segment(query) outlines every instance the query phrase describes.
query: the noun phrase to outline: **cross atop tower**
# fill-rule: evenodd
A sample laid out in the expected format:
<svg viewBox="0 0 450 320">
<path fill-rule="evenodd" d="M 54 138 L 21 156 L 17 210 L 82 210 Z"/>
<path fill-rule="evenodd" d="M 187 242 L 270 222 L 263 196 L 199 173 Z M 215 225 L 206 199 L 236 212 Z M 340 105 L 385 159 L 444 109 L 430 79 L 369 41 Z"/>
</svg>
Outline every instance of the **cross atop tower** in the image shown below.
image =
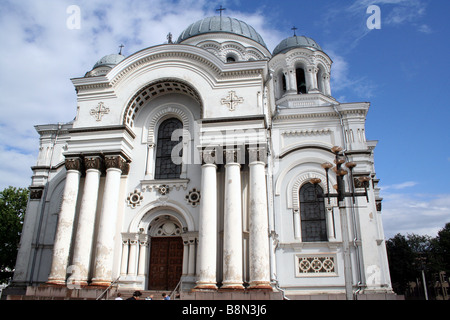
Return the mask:
<svg viewBox="0 0 450 320">
<path fill-rule="evenodd" d="M 222 7 L 222 6 L 221 4 L 219 9 L 216 9 L 216 11 L 220 12 L 220 17 L 222 17 L 222 11 L 228 10 L 227 9 Z"/>
<path fill-rule="evenodd" d="M 122 55 L 122 50 L 124 47 L 124 45 L 122 44 L 118 47 L 120 48 L 119 55 Z"/>
<path fill-rule="evenodd" d="M 294 36 L 296 36 L 296 30 L 298 30 L 298 28 L 294 26 L 290 29 L 294 31 Z"/>
</svg>

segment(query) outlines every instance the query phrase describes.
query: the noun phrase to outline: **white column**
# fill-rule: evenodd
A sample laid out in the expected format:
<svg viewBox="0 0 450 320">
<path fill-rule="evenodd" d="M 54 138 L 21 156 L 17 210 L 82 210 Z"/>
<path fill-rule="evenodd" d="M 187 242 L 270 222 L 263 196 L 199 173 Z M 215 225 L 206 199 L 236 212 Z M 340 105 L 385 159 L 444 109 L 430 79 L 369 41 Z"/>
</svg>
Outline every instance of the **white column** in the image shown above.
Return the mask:
<svg viewBox="0 0 450 320">
<path fill-rule="evenodd" d="M 294 228 L 294 235 L 295 239 L 300 241 L 302 240 L 301 229 L 301 220 L 300 213 L 299 209 L 295 209 L 293 214 Z"/>
<path fill-rule="evenodd" d="M 135 276 L 137 275 L 137 267 L 136 263 L 138 251 L 138 242 L 137 235 L 133 234 L 131 239 L 130 240 L 129 256 L 128 265 L 128 275 Z"/>
<path fill-rule="evenodd" d="M 129 240 L 128 238 L 126 239 L 122 239 L 122 251 L 121 270 L 121 276 L 126 276 L 127 274 L 128 265 L 129 247 Z"/>
<path fill-rule="evenodd" d="M 148 235 L 141 235 L 140 239 L 139 240 L 139 253 L 138 272 L 138 276 L 145 276 L 146 270 L 147 259 L 148 245 Z"/>
<path fill-rule="evenodd" d="M 249 149 L 250 159 L 250 223 L 249 227 L 250 273 L 250 289 L 268 289 L 272 290 L 270 283 L 270 270 L 269 247 L 269 235 L 267 199 L 267 193 L 265 167 L 265 162 L 260 160 L 265 160 L 265 148 L 256 149 L 256 148 Z"/>
<path fill-rule="evenodd" d="M 223 268 L 223 289 L 243 289 L 243 266 L 242 247 L 243 243 L 242 224 L 242 211 L 241 186 L 240 165 L 237 161 L 237 150 L 227 150 L 226 153 L 227 164 L 225 166 L 225 193 L 224 228 Z"/>
<path fill-rule="evenodd" d="M 194 238 L 190 238 L 189 241 L 189 260 L 188 271 L 188 275 L 193 276 L 195 275 L 195 253 L 196 239 Z"/>
<path fill-rule="evenodd" d="M 291 94 L 297 94 L 297 88 L 296 73 L 296 69 L 294 68 L 289 68 L 286 72 L 285 74 L 287 79 L 287 92 Z"/>
<path fill-rule="evenodd" d="M 316 66 L 308 66 L 305 70 L 306 81 L 307 87 L 307 93 L 317 93 L 319 92 L 318 88 L 317 75 L 318 70 Z"/>
<path fill-rule="evenodd" d="M 100 169 L 102 161 L 100 157 L 97 156 L 93 157 L 85 157 L 86 176 L 79 216 L 75 242 L 73 259 L 74 271 L 75 272 L 72 279 L 76 285 L 87 285 L 89 274 L 92 248 L 93 244 L 94 228 L 97 205 L 100 177 L 101 173 Z"/>
<path fill-rule="evenodd" d="M 92 282 L 95 285 L 109 286 L 112 280 L 112 272 L 114 247 L 118 209 L 118 201 L 119 197 L 122 168 L 126 162 L 121 156 L 111 156 L 105 157 L 106 175 L 102 206 L 100 216 L 100 221 L 96 246 L 95 264 Z"/>
<path fill-rule="evenodd" d="M 61 210 L 59 214 L 56 234 L 53 249 L 53 259 L 50 274 L 47 282 L 51 284 L 65 285 L 70 250 L 72 239 L 72 233 L 78 195 L 79 183 L 81 174 L 82 162 L 80 158 L 75 158 L 71 159 L 66 159 L 65 164 L 67 172 Z"/>
<path fill-rule="evenodd" d="M 203 152 L 203 158 L 206 163 L 202 167 L 202 179 L 201 186 L 202 198 L 200 204 L 199 235 L 198 251 L 197 255 L 198 259 L 198 280 L 195 289 L 203 290 L 204 289 L 217 289 L 216 283 L 217 235 L 217 172 L 216 174 L 217 167 L 214 163 L 213 158 L 215 154 L 212 152 Z"/>
<path fill-rule="evenodd" d="M 325 95 L 331 96 L 331 92 L 330 79 L 330 74 L 326 73 L 327 74 L 323 75 L 323 83 L 324 87 Z"/>
<path fill-rule="evenodd" d="M 150 180 L 153 179 L 154 175 L 153 171 L 152 170 L 154 162 L 154 149 L 155 145 L 154 143 L 150 143 L 149 145 L 148 143 L 147 154 L 147 160 L 146 167 L 145 178 Z"/>
<path fill-rule="evenodd" d="M 182 274 L 183 276 L 187 276 L 188 275 L 189 261 L 189 240 L 184 238 L 183 239 L 183 261 Z"/>
</svg>

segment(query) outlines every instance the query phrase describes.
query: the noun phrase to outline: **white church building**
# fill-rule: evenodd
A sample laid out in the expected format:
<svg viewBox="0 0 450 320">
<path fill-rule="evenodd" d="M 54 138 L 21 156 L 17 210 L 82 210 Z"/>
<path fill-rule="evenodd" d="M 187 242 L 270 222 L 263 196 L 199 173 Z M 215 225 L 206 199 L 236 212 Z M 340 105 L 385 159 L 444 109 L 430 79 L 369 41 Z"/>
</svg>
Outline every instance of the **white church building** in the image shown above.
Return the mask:
<svg viewBox="0 0 450 320">
<path fill-rule="evenodd" d="M 256 29 L 242 21 L 222 15 L 199 20 L 186 28 L 176 41 L 143 49 L 127 57 L 117 53 L 103 57 L 84 76 L 71 79 L 77 94 L 76 117 L 72 122 L 35 126 L 40 136 L 39 155 L 33 171 L 28 204 L 13 281 L 14 286 L 58 286 L 83 290 L 115 284 L 119 290 L 172 290 L 178 286 L 182 293 L 267 291 L 281 292 L 287 297 L 325 295 L 351 299 L 370 295 L 387 296 L 392 292 L 381 215 L 381 201 L 374 164 L 374 152 L 377 142 L 366 140 L 365 123 L 370 103 L 340 103 L 331 95 L 332 60 L 312 38 L 296 35 L 283 40 L 271 53 Z"/>
</svg>

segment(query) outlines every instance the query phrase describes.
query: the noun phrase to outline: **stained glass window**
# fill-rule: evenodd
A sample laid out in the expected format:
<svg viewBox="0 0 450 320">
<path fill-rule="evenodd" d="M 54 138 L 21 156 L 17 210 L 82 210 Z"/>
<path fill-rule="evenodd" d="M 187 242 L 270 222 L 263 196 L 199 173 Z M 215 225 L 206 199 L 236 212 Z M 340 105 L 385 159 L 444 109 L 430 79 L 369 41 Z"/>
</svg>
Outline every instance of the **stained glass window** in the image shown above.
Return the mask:
<svg viewBox="0 0 450 320">
<path fill-rule="evenodd" d="M 327 241 L 326 218 L 326 214 L 322 188 L 318 185 L 314 185 L 309 182 L 301 187 L 299 192 L 300 200 L 301 228 L 302 230 L 302 241 L 306 242 Z"/>
<path fill-rule="evenodd" d="M 162 122 L 158 130 L 155 172 L 155 179 L 167 179 L 180 178 L 182 166 L 179 160 L 182 156 L 182 147 L 178 154 L 173 154 L 178 159 L 172 159 L 172 152 L 177 145 L 179 145 L 182 140 L 182 134 L 177 135 L 179 139 L 172 140 L 172 137 L 175 130 L 184 128 L 181 121 L 175 118 L 171 118 Z"/>
</svg>

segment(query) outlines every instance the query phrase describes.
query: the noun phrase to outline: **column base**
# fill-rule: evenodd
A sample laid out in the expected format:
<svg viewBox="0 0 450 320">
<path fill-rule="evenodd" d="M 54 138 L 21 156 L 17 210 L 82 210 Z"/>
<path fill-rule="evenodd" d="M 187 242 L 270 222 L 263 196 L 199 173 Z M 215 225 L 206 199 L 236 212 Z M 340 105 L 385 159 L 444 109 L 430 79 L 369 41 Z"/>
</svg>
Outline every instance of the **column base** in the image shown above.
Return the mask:
<svg viewBox="0 0 450 320">
<path fill-rule="evenodd" d="M 108 287 L 110 286 L 112 282 L 109 280 L 93 280 L 91 284 L 91 286 Z"/>
<path fill-rule="evenodd" d="M 190 292 L 213 292 L 217 291 L 217 286 L 213 285 L 201 285 L 200 286 L 196 286 L 190 290 L 192 291 Z"/>
<path fill-rule="evenodd" d="M 198 283 L 192 290 L 192 292 L 212 291 L 217 291 L 218 289 L 218 288 L 215 284 L 211 283 Z"/>
<path fill-rule="evenodd" d="M 248 290 L 256 290 L 273 291 L 273 287 L 271 286 L 269 282 L 265 281 L 253 281 L 252 283 L 251 281 L 249 288 L 248 286 Z"/>
<path fill-rule="evenodd" d="M 220 287 L 219 291 L 244 291 L 245 289 L 243 285 L 238 283 L 229 283 L 227 284 L 223 284 L 222 287 Z"/>
<path fill-rule="evenodd" d="M 64 279 L 49 279 L 46 283 L 46 284 L 51 285 L 62 286 L 66 286 L 66 280 Z"/>
</svg>

